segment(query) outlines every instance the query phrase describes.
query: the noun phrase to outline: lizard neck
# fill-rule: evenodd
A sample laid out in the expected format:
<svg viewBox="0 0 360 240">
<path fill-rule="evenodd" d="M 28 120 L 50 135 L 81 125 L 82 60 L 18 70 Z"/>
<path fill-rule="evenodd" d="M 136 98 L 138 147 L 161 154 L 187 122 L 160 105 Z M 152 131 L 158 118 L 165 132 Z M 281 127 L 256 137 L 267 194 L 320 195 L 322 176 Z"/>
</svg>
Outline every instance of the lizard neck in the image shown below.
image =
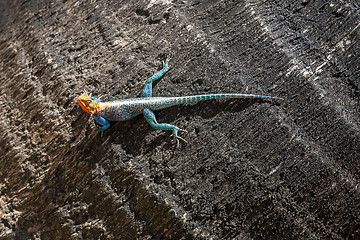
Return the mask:
<svg viewBox="0 0 360 240">
<path fill-rule="evenodd" d="M 108 108 L 112 106 L 113 105 L 109 102 L 100 102 L 98 103 L 99 105 L 99 112 Z"/>
</svg>

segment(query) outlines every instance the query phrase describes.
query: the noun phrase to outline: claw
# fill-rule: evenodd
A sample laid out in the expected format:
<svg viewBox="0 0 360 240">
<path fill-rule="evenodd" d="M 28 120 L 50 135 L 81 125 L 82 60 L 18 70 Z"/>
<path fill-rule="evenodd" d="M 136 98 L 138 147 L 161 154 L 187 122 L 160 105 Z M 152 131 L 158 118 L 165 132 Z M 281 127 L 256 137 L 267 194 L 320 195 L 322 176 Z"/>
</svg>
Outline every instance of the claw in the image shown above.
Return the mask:
<svg viewBox="0 0 360 240">
<path fill-rule="evenodd" d="M 163 65 L 164 65 L 169 62 L 172 58 L 172 56 L 171 55 L 167 57 L 165 61 L 163 61 Z"/>
<path fill-rule="evenodd" d="M 179 139 L 185 142 L 186 143 L 187 143 L 189 142 L 184 139 L 184 138 L 177 136 L 176 139 L 178 140 Z"/>
<path fill-rule="evenodd" d="M 180 142 L 179 139 L 185 142 L 186 143 L 187 143 L 189 142 L 184 139 L 184 138 L 177 136 L 171 135 L 174 136 L 175 139 L 177 144 L 177 148 L 181 147 L 180 146 Z"/>
<path fill-rule="evenodd" d="M 188 131 L 187 130 L 178 128 L 178 129 L 176 130 L 181 131 L 188 133 Z"/>
</svg>

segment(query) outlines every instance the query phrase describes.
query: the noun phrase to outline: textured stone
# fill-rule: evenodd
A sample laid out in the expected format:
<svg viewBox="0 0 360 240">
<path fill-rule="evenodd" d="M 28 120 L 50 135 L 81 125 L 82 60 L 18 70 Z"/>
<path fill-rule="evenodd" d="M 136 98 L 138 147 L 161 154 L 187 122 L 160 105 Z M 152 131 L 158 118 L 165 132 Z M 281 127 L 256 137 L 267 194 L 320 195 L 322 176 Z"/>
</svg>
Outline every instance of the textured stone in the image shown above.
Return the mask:
<svg viewBox="0 0 360 240">
<path fill-rule="evenodd" d="M 360 75 L 360 15 L 357 1 L 164 1 L 118 1 L 61 1 L 47 0 L 7 1 L 0 1 L 0 212 L 9 214 L 0 217 L 0 239 L 359 239 L 360 179 L 359 83 Z M 101 135 L 92 119 L 76 104 L 75 99 L 84 90 L 108 100 L 138 96 L 146 79 L 163 66 L 162 62 L 169 54 L 173 57 L 170 63 L 171 70 L 154 87 L 154 96 L 177 96 L 203 93 L 238 92 L 284 97 L 285 101 L 230 100 L 175 107 L 156 112 L 159 122 L 173 123 L 189 132 L 182 135 L 189 143 L 177 148 L 170 138 L 170 132 L 153 130 L 141 116 L 124 123 L 113 123 L 108 131 Z"/>
</svg>

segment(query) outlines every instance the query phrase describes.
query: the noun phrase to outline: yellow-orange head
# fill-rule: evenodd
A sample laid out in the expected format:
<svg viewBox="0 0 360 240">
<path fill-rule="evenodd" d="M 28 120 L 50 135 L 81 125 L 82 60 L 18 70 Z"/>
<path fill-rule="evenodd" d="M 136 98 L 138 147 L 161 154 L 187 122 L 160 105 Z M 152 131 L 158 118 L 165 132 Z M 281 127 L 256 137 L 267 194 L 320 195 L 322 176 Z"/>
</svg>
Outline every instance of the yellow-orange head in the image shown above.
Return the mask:
<svg viewBox="0 0 360 240">
<path fill-rule="evenodd" d="M 79 104 L 84 111 L 90 114 L 96 114 L 100 110 L 100 106 L 98 102 L 96 100 L 92 100 L 86 93 L 81 94 L 76 100 L 78 104 Z"/>
</svg>

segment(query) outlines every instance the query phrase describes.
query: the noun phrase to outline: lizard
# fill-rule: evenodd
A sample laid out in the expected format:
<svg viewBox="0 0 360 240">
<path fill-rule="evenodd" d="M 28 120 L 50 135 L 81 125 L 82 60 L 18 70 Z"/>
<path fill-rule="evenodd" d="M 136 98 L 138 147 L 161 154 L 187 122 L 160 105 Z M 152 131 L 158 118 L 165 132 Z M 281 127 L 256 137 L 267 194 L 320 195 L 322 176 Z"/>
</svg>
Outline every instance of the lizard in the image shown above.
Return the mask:
<svg viewBox="0 0 360 240">
<path fill-rule="evenodd" d="M 152 86 L 153 82 L 161 78 L 169 69 L 169 63 L 170 59 L 168 58 L 163 64 L 163 68 L 147 79 L 140 95 L 140 97 L 103 102 L 98 98 L 89 96 L 86 91 L 77 98 L 76 101 L 84 111 L 92 115 L 96 122 L 100 125 L 99 130 L 104 131 L 110 127 L 109 121 L 126 121 L 131 119 L 138 115 L 143 114 L 147 122 L 155 129 L 168 130 L 172 130 L 172 134 L 177 140 L 180 139 L 186 142 L 186 140 L 178 136 L 178 131 L 186 131 L 174 125 L 166 123 L 158 123 L 154 114 L 153 111 L 159 110 L 182 104 L 195 103 L 202 101 L 219 99 L 242 98 L 269 99 L 277 99 L 282 100 L 284 98 L 260 95 L 235 93 L 231 94 L 226 93 L 214 94 L 208 94 L 174 97 L 152 97 Z"/>
</svg>

